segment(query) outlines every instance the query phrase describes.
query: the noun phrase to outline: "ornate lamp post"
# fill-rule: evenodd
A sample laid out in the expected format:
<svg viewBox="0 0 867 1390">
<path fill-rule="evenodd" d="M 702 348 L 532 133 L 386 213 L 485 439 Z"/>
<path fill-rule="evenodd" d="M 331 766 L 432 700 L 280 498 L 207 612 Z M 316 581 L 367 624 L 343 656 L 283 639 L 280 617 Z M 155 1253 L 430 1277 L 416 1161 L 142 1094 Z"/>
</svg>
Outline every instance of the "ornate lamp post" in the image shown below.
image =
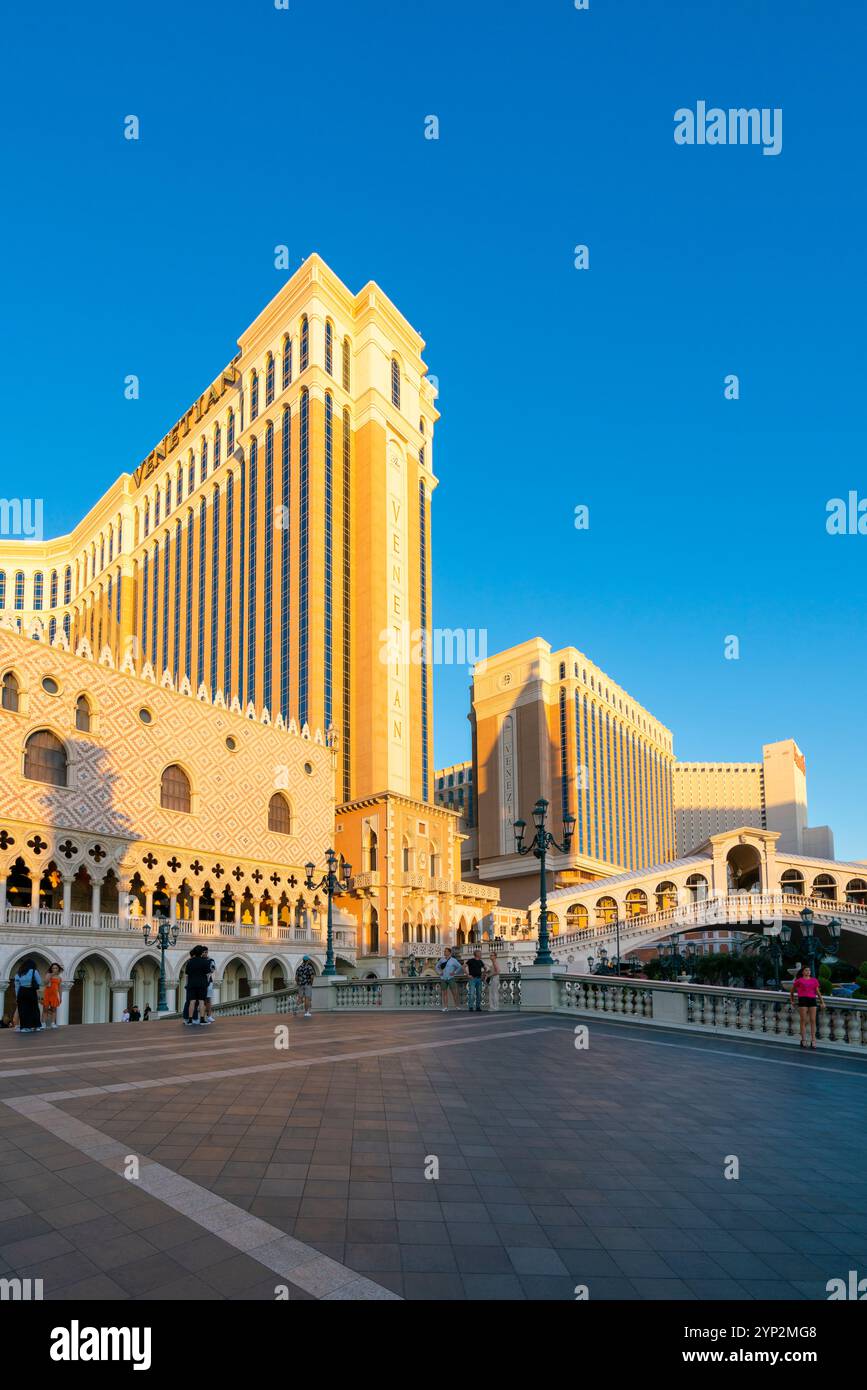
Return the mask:
<svg viewBox="0 0 867 1390">
<path fill-rule="evenodd" d="M 337 974 L 334 960 L 333 941 L 333 898 L 348 893 L 351 876 L 351 866 L 345 862 L 343 866 L 343 881 L 337 872 L 338 857 L 333 849 L 329 848 L 326 852 L 327 871 L 319 882 L 315 883 L 313 879 L 315 865 L 311 860 L 305 865 L 307 876 L 305 882 L 307 889 L 313 891 L 325 890 L 327 897 L 327 938 L 326 961 L 322 972 L 323 976 L 333 976 Z"/>
<path fill-rule="evenodd" d="M 146 921 L 142 927 L 145 945 L 150 946 L 160 946 L 160 960 L 157 1013 L 168 1012 L 168 1007 L 166 993 L 165 954 L 167 947 L 172 947 L 176 944 L 178 936 L 178 927 L 167 919 L 160 919 L 153 929 L 151 936 L 152 924 Z"/>
<path fill-rule="evenodd" d="M 562 845 L 558 844 L 551 833 L 544 828 L 549 803 L 543 798 L 539 798 L 535 804 L 532 812 L 535 829 L 532 841 L 525 846 L 522 842 L 527 823 L 522 820 L 514 821 L 516 852 L 520 855 L 533 854 L 540 862 L 540 920 L 537 952 L 534 961 L 534 965 L 550 965 L 554 963 L 549 947 L 547 909 L 546 857 L 548 850 L 552 846 L 561 853 L 568 853 L 575 825 L 575 817 L 568 812 L 563 816 L 564 840 Z"/>
<path fill-rule="evenodd" d="M 841 931 L 841 922 L 837 917 L 830 917 L 826 925 L 829 937 L 829 945 L 827 949 L 815 930 L 815 915 L 812 909 L 806 907 L 799 914 L 804 925 L 802 940 L 810 965 L 811 974 L 816 975 L 816 961 L 828 957 L 835 957 Z"/>
</svg>

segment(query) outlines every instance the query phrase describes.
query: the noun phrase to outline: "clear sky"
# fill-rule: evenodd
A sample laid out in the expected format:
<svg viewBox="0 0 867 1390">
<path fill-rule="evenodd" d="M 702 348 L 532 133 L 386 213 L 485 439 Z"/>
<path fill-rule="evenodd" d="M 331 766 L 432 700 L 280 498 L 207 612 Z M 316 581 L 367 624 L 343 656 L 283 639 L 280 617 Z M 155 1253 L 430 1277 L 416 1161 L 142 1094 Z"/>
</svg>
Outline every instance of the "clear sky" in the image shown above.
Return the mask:
<svg viewBox="0 0 867 1390">
<path fill-rule="evenodd" d="M 835 827 L 838 856 L 867 857 L 864 715 L 867 536 L 828 536 L 825 504 L 854 490 L 865 499 L 864 61 L 867 17 L 858 0 L 595 0 L 582 12 L 569 0 L 290 0 L 286 11 L 267 0 L 64 4 L 9 9 L 0 111 L 5 139 L 3 265 L 5 463 L 0 494 L 39 478 L 48 534 L 68 529 L 122 471 L 132 469 L 234 353 L 237 336 L 287 278 L 274 268 L 274 245 L 288 244 L 292 268 L 317 250 L 354 291 L 376 279 L 427 341 L 426 360 L 441 382 L 433 532 L 435 625 L 486 630 L 491 653 L 535 635 L 581 648 L 673 730 L 681 759 L 758 759 L 762 742 L 794 736 L 807 756 L 811 822 Z M 766 157 L 759 146 L 676 146 L 673 112 L 697 104 L 783 109 L 782 153 Z M 469 755 L 467 670 L 444 666 L 436 672 L 437 764 Z M 141 377 L 141 400 L 124 400 L 126 374 Z M 140 117 L 140 141 L 122 138 L 126 115 Z M 740 400 L 724 400 L 726 374 L 739 375 Z M 590 270 L 574 269 L 576 244 L 590 246 Z M 575 530 L 575 506 L 590 507 L 590 530 Z M 425 116 L 440 118 L 440 140 L 424 139 Z M 739 637 L 740 659 L 724 659 L 725 637 Z"/>
</svg>

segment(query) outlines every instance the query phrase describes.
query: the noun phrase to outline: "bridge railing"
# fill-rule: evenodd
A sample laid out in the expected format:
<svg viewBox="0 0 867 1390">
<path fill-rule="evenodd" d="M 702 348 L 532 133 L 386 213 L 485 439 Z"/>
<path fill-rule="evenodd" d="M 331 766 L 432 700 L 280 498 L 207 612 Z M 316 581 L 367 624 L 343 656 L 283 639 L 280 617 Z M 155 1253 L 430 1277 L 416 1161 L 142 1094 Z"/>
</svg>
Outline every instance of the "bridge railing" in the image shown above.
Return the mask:
<svg viewBox="0 0 867 1390">
<path fill-rule="evenodd" d="M 763 1038 L 798 1039 L 800 1031 L 798 1008 L 791 1005 L 786 991 L 734 989 L 724 987 L 584 975 L 556 975 L 552 982 L 554 999 L 552 1011 L 588 1015 L 609 1014 L 652 1025 L 694 1029 L 698 1031 L 747 1035 Z M 817 1013 L 817 1041 L 867 1051 L 867 1001 L 831 999 Z"/>
</svg>

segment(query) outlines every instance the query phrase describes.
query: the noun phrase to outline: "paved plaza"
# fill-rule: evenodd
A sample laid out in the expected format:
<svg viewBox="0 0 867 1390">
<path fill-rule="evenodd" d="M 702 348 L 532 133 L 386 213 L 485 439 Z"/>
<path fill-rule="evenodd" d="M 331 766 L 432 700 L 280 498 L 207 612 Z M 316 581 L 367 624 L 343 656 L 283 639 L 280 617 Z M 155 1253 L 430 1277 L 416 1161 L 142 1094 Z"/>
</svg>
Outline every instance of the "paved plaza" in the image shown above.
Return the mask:
<svg viewBox="0 0 867 1390">
<path fill-rule="evenodd" d="M 184 1029 L 176 1022 L 72 1027 L 36 1035 L 0 1033 L 0 1276 L 40 1278 L 47 1299 L 574 1299 L 576 1285 L 586 1285 L 590 1299 L 825 1299 L 827 1280 L 867 1269 L 867 1063 L 852 1057 L 589 1020 L 589 1049 L 576 1050 L 573 1018 L 524 1014 L 324 1014 L 310 1020 L 272 1015 L 222 1020 L 209 1029 Z M 288 1029 L 288 1046 L 275 1049 L 275 1026 Z M 739 1161 L 738 1180 L 723 1177 L 732 1155 Z"/>
</svg>

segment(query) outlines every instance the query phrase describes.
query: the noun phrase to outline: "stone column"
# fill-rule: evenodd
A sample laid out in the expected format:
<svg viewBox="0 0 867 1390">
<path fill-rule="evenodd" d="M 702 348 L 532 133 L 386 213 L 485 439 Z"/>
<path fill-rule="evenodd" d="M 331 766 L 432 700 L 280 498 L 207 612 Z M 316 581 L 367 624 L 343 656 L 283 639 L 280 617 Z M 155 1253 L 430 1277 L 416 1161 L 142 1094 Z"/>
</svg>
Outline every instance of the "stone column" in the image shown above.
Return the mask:
<svg viewBox="0 0 867 1390">
<path fill-rule="evenodd" d="M 153 916 L 153 888 L 146 888 L 145 916 L 149 920 L 151 920 Z"/>
<path fill-rule="evenodd" d="M 7 904 L 6 889 L 7 883 L 5 875 L 0 878 L 0 924 L 6 923 L 6 902 Z"/>
<path fill-rule="evenodd" d="M 237 894 L 234 895 L 234 922 L 236 929 L 240 927 L 241 921 L 242 898 Z"/>
<path fill-rule="evenodd" d="M 257 979 L 250 979 L 249 981 L 250 995 L 262 994 L 263 990 L 263 980 L 261 977 Z"/>
<path fill-rule="evenodd" d="M 220 1002 L 220 997 L 221 985 L 216 982 L 213 983 L 212 1002 L 215 1005 Z"/>
<path fill-rule="evenodd" d="M 177 922 L 177 892 L 173 890 L 170 894 L 170 924 L 174 926 Z"/>
<path fill-rule="evenodd" d="M 111 984 L 112 1003 L 111 1020 L 115 1022 L 122 1021 L 122 1016 L 127 1006 L 128 993 L 131 986 L 131 980 L 116 982 Z"/>
<path fill-rule="evenodd" d="M 199 915 L 200 911 L 200 898 L 201 894 L 197 892 L 192 892 L 192 921 L 194 933 L 198 927 L 200 919 Z"/>
<path fill-rule="evenodd" d="M 130 880 L 122 875 L 119 875 L 118 884 L 118 925 L 121 930 L 130 930 Z"/>
<path fill-rule="evenodd" d="M 100 925 L 101 887 L 101 880 L 92 880 L 92 905 L 91 909 L 92 925 L 94 931 L 100 931 Z"/>
<path fill-rule="evenodd" d="M 279 907 L 278 903 L 275 899 L 272 906 L 272 932 L 275 939 L 276 939 L 278 933 L 279 917 L 278 918 Z"/>
<path fill-rule="evenodd" d="M 167 980 L 166 985 L 166 999 L 169 1012 L 176 1012 L 176 1007 L 177 985 L 170 985 Z M 151 1016 L 154 1018 L 158 1017 L 156 1009 Z"/>
<path fill-rule="evenodd" d="M 55 1020 L 58 1026 L 68 1025 L 69 1021 L 69 994 L 72 986 L 69 982 L 63 981 L 61 988 L 61 1001 L 56 1014 Z"/>
<path fill-rule="evenodd" d="M 71 924 L 71 902 L 72 882 L 72 878 L 63 878 L 62 927 L 69 928 Z"/>
<path fill-rule="evenodd" d="M 30 925 L 36 927 L 39 923 L 39 875 L 38 870 L 34 873 L 31 873 L 31 893 L 30 916 Z"/>
</svg>

